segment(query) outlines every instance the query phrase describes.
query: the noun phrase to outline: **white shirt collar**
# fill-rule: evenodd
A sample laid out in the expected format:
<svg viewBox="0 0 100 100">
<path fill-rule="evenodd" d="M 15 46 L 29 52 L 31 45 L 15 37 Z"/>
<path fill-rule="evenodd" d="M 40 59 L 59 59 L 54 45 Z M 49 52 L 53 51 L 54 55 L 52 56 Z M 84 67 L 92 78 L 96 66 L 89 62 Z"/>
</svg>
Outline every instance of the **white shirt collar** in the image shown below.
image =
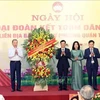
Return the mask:
<svg viewBox="0 0 100 100">
<path fill-rule="evenodd" d="M 13 49 L 18 49 L 18 47 L 14 48 L 16 47 L 12 46 Z"/>
<path fill-rule="evenodd" d="M 65 48 L 61 48 L 62 51 L 65 51 Z"/>
</svg>

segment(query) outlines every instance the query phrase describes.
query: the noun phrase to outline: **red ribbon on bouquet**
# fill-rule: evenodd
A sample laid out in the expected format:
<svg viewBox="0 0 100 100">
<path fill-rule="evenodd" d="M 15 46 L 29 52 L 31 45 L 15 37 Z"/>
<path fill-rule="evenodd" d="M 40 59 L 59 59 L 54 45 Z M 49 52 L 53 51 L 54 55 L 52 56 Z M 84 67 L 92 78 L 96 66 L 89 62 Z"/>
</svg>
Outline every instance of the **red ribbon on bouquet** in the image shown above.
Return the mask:
<svg viewBox="0 0 100 100">
<path fill-rule="evenodd" d="M 49 47 L 55 44 L 56 43 L 57 43 L 56 39 L 54 38 L 44 44 L 41 45 L 37 47 L 30 51 L 29 50 L 28 57 L 30 57 L 38 53 L 39 52 L 44 50 L 44 49 Z"/>
</svg>

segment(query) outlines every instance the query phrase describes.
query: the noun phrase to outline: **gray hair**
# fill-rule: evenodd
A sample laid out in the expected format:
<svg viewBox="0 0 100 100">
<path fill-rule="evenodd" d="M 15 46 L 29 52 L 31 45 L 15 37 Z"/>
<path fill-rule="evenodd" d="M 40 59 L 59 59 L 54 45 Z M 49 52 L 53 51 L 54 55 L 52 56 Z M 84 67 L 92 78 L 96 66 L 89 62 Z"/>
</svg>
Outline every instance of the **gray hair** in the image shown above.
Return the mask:
<svg viewBox="0 0 100 100">
<path fill-rule="evenodd" d="M 80 91 L 80 95 L 85 99 L 83 100 L 91 100 L 93 98 L 94 94 L 94 90 L 90 85 L 86 85 L 82 87 Z"/>
</svg>

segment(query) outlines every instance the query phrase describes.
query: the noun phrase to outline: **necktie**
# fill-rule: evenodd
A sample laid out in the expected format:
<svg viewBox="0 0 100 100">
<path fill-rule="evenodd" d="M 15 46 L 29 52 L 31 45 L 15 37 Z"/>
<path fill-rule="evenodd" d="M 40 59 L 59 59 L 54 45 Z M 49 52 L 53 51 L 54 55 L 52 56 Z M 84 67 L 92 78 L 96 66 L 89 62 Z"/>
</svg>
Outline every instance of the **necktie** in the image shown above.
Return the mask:
<svg viewBox="0 0 100 100">
<path fill-rule="evenodd" d="M 94 63 L 93 57 L 91 57 L 91 63 Z M 92 49 L 91 47 L 90 52 L 93 53 L 93 48 Z"/>
<path fill-rule="evenodd" d="M 65 48 L 62 48 L 61 51 L 64 52 L 65 52 Z M 65 54 L 61 55 L 64 56 L 64 55 Z"/>
<path fill-rule="evenodd" d="M 66 51 L 65 50 L 65 48 L 62 48 L 62 52 Z"/>
</svg>

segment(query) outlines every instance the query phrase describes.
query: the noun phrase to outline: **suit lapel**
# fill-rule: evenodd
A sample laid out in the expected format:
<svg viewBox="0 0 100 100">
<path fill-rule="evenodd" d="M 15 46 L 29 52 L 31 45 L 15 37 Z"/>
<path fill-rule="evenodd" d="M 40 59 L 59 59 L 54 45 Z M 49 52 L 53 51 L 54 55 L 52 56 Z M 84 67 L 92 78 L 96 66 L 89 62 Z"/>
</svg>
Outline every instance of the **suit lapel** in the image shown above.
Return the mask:
<svg viewBox="0 0 100 100">
<path fill-rule="evenodd" d="M 95 48 L 93 48 L 93 52 L 95 53 Z"/>
<path fill-rule="evenodd" d="M 61 54 L 61 47 L 59 51 L 60 51 Z"/>
<path fill-rule="evenodd" d="M 67 49 L 65 47 L 65 52 L 67 52 Z"/>
<path fill-rule="evenodd" d="M 90 48 L 88 48 L 89 55 L 91 53 L 90 50 Z"/>
</svg>

